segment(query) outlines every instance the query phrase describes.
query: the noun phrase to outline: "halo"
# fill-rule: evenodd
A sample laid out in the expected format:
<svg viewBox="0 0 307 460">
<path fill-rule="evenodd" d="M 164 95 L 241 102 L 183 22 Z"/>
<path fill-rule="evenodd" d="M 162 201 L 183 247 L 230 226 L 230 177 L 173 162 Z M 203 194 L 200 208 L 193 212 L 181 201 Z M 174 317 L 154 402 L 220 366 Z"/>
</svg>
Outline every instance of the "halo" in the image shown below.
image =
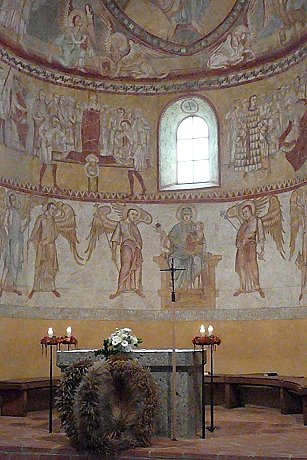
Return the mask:
<svg viewBox="0 0 307 460">
<path fill-rule="evenodd" d="M 122 214 L 123 219 L 126 219 L 130 210 L 136 210 L 138 213 L 137 219 L 135 221 L 136 224 L 142 222 L 148 225 L 152 223 L 152 216 L 146 211 L 136 205 L 128 205 L 127 207 L 123 209 Z"/>
<path fill-rule="evenodd" d="M 16 208 L 19 208 L 20 206 L 20 201 L 17 194 L 15 194 L 17 193 L 11 190 L 9 190 L 8 192 L 7 190 L 6 197 L 6 206 L 9 207 L 11 206 L 9 199 L 10 199 L 10 196 L 15 196 L 16 198 Z"/>
<path fill-rule="evenodd" d="M 123 217 L 125 220 L 128 216 L 129 211 L 132 210 L 136 210 L 138 213 L 138 217 L 139 219 L 141 215 L 141 211 L 140 208 L 136 205 L 129 205 L 123 209 Z"/>
<path fill-rule="evenodd" d="M 197 211 L 194 205 L 188 204 L 184 204 L 180 206 L 179 206 L 176 213 L 177 220 L 180 222 L 182 221 L 182 215 L 183 209 L 188 208 L 191 210 L 191 215 L 192 213 L 191 220 L 193 221 L 196 219 L 197 215 Z"/>
<path fill-rule="evenodd" d="M 69 27 L 73 27 L 73 18 L 76 16 L 80 16 L 83 24 L 86 22 L 86 16 L 84 11 L 80 9 L 73 9 L 70 13 L 67 18 L 67 22 Z"/>
<path fill-rule="evenodd" d="M 242 211 L 246 206 L 250 206 L 252 210 L 252 215 L 255 215 L 256 211 L 256 207 L 254 202 L 252 200 L 248 200 L 243 202 L 239 205 L 238 213 L 240 218 L 243 219 L 244 219 L 243 214 L 242 216 Z"/>
<path fill-rule="evenodd" d="M 43 212 L 46 212 L 47 210 L 47 206 L 51 203 L 55 205 L 58 211 L 58 212 L 62 214 L 62 210 L 59 205 L 59 202 L 58 202 L 53 199 L 49 199 L 43 206 Z"/>
</svg>

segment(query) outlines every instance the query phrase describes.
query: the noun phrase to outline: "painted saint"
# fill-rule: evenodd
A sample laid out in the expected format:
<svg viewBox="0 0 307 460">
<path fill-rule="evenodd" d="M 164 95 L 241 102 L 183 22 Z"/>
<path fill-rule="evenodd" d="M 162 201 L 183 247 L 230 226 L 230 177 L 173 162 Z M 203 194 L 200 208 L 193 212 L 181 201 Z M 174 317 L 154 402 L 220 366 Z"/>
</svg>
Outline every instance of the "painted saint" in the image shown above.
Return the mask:
<svg viewBox="0 0 307 460">
<path fill-rule="evenodd" d="M 296 265 L 301 274 L 301 284 L 299 297 L 299 301 L 302 301 L 305 294 L 306 294 L 307 276 L 307 191 L 306 187 L 292 192 L 290 200 L 290 222 L 291 228 L 290 245 L 290 261 L 296 251 L 297 255 L 296 260 Z M 297 252 L 296 246 L 297 240 L 301 242 Z"/>
<path fill-rule="evenodd" d="M 142 298 L 146 296 L 143 291 L 142 278 L 143 254 L 142 256 L 143 242 L 138 226 L 141 223 L 149 224 L 153 221 L 151 215 L 138 206 L 134 205 L 125 205 L 113 204 L 112 207 L 120 217 L 120 221 L 115 221 L 107 216 L 111 213 L 111 206 L 99 206 L 94 214 L 91 226 L 91 230 L 88 238 L 89 242 L 86 252 L 89 260 L 94 250 L 101 235 L 105 234 L 111 251 L 111 255 L 118 272 L 117 286 L 116 291 L 109 296 L 111 300 L 125 293 L 134 293 Z M 111 239 L 108 238 L 111 233 Z"/>
<path fill-rule="evenodd" d="M 243 294 L 254 292 L 258 292 L 263 299 L 265 295 L 260 283 L 258 260 L 266 261 L 264 257 L 265 249 L 265 238 L 266 234 L 271 235 L 282 258 L 284 258 L 284 254 L 283 243 L 284 245 L 281 206 L 278 197 L 272 196 L 269 198 L 261 198 L 253 200 L 248 200 L 229 208 L 223 216 L 237 229 L 236 241 L 236 249 L 235 270 L 239 277 L 240 285 L 233 295 L 236 296 Z M 238 219 L 240 226 L 236 228 L 230 219 Z M 266 207 L 268 207 L 266 214 L 262 214 Z"/>
<path fill-rule="evenodd" d="M 175 285 L 176 289 L 194 289 L 201 287 L 203 281 L 202 276 L 204 265 L 204 256 L 206 240 L 204 234 L 204 223 L 195 221 L 196 215 L 196 211 L 194 207 L 190 206 L 185 206 L 178 209 L 177 215 L 179 222 L 169 231 L 168 238 L 170 242 L 169 255 L 169 263 L 173 260 L 175 268 L 180 268 L 184 270 L 175 272 Z"/>
<path fill-rule="evenodd" d="M 22 209 L 16 193 L 9 191 L 6 197 L 6 207 L 3 220 L 1 234 L 3 238 L 2 244 L 4 249 L 3 254 L 3 268 L 1 276 L 0 297 L 2 296 L 4 289 L 6 289 L 18 295 L 22 295 L 22 292 L 18 288 L 18 278 L 21 272 L 24 261 L 24 235 L 29 223 L 29 215 L 25 216 Z"/>
<path fill-rule="evenodd" d="M 94 24 L 94 13 L 90 4 L 86 4 L 84 11 L 80 9 L 74 9 L 63 14 L 63 25 L 66 31 L 57 38 L 55 44 L 59 46 L 62 52 L 61 55 L 56 56 L 56 60 L 64 66 L 73 67 L 84 68 L 86 59 L 90 59 L 94 56 L 97 45 Z"/>
<path fill-rule="evenodd" d="M 30 300 L 36 292 L 52 292 L 57 297 L 61 297 L 56 287 L 56 277 L 59 270 L 56 242 L 59 235 L 61 235 L 69 242 L 70 248 L 76 262 L 81 265 L 81 259 L 77 251 L 77 243 L 75 214 L 73 210 L 69 205 L 59 202 L 50 201 L 47 205 L 45 210 L 42 214 L 38 216 L 33 227 L 29 241 L 34 245 L 36 254 L 35 258 L 34 277 L 34 281 L 32 289 L 28 296 Z"/>
</svg>

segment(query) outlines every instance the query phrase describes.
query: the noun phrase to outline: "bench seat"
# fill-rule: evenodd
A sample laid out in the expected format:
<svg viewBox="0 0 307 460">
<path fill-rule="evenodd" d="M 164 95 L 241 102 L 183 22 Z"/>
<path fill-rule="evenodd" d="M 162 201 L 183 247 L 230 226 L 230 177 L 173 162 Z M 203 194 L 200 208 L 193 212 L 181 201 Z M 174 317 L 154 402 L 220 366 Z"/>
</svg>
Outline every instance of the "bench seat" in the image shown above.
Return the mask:
<svg viewBox="0 0 307 460">
<path fill-rule="evenodd" d="M 302 413 L 303 417 L 304 425 L 307 425 L 307 378 L 301 377 L 281 376 L 275 375 L 271 376 L 263 374 L 244 374 L 238 375 L 228 374 L 214 376 L 214 384 L 215 404 L 224 404 L 227 409 L 231 409 L 237 407 L 244 407 L 245 404 L 261 405 L 269 407 L 279 408 L 282 414 L 291 414 Z M 206 393 L 209 394 L 210 376 L 205 376 Z"/>
<path fill-rule="evenodd" d="M 1 415 L 6 416 L 26 416 L 28 411 L 43 410 L 48 408 L 49 396 L 49 387 L 50 383 L 49 378 L 29 378 L 27 379 L 16 379 L 0 381 L 0 391 L 1 411 Z M 56 377 L 53 381 L 53 386 L 56 387 L 59 383 L 60 379 Z"/>
</svg>

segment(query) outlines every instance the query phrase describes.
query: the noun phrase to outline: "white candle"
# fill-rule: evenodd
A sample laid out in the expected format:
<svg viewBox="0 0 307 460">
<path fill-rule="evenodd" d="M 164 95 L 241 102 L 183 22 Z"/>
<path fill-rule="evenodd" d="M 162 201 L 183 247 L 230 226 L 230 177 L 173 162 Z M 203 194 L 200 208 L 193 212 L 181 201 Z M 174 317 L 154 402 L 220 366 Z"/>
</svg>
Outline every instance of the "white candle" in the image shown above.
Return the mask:
<svg viewBox="0 0 307 460">
<path fill-rule="evenodd" d="M 212 336 L 213 334 L 213 327 L 211 324 L 208 328 L 208 332 L 209 336 Z"/>
<path fill-rule="evenodd" d="M 66 331 L 66 335 L 67 337 L 71 337 L 72 332 L 72 328 L 70 327 L 71 326 L 67 327 Z"/>
<path fill-rule="evenodd" d="M 202 337 L 206 336 L 205 335 L 206 330 L 204 325 L 202 324 L 200 328 L 200 336 Z"/>
<path fill-rule="evenodd" d="M 54 333 L 52 327 L 49 327 L 48 330 L 48 337 L 51 338 L 53 337 Z"/>
</svg>

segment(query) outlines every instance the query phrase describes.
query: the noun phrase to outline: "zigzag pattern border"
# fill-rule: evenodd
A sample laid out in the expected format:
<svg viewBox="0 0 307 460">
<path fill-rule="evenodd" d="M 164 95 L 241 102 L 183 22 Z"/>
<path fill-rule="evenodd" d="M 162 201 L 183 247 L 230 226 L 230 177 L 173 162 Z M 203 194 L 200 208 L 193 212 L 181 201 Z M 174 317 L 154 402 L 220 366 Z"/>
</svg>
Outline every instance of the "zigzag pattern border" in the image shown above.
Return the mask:
<svg viewBox="0 0 307 460">
<path fill-rule="evenodd" d="M 247 198 L 263 196 L 270 194 L 282 193 L 288 191 L 307 185 L 307 173 L 303 178 L 297 177 L 273 184 L 269 184 L 257 187 L 250 187 L 241 190 L 225 191 L 200 191 L 196 192 L 190 191 L 186 191 L 164 192 L 150 193 L 139 196 L 136 195 L 128 199 L 126 194 L 114 192 L 90 192 L 83 190 L 62 189 L 60 192 L 51 186 L 40 189 L 38 185 L 27 182 L 23 182 L 10 178 L 0 177 L 0 186 L 15 190 L 20 192 L 61 199 L 85 202 L 121 202 L 146 203 L 150 204 L 161 203 L 172 203 L 191 202 L 200 203 L 225 202 L 243 200 Z"/>
<path fill-rule="evenodd" d="M 236 86 L 279 74 L 285 71 L 290 67 L 303 61 L 307 53 L 307 46 L 306 44 L 289 56 L 281 58 L 275 62 L 268 63 L 245 70 L 240 70 L 225 75 L 214 77 L 201 77 L 190 81 L 187 76 L 185 81 L 177 82 L 171 81 L 165 82 L 161 81 L 153 83 L 134 83 L 116 82 L 109 80 L 98 81 L 90 78 L 74 76 L 37 67 L 11 54 L 2 48 L 0 48 L 0 61 L 11 66 L 17 70 L 33 77 L 56 85 L 74 88 L 80 90 L 91 90 L 99 92 L 127 94 L 141 94 L 145 95 L 166 94 L 172 93 L 198 91 Z"/>
</svg>

